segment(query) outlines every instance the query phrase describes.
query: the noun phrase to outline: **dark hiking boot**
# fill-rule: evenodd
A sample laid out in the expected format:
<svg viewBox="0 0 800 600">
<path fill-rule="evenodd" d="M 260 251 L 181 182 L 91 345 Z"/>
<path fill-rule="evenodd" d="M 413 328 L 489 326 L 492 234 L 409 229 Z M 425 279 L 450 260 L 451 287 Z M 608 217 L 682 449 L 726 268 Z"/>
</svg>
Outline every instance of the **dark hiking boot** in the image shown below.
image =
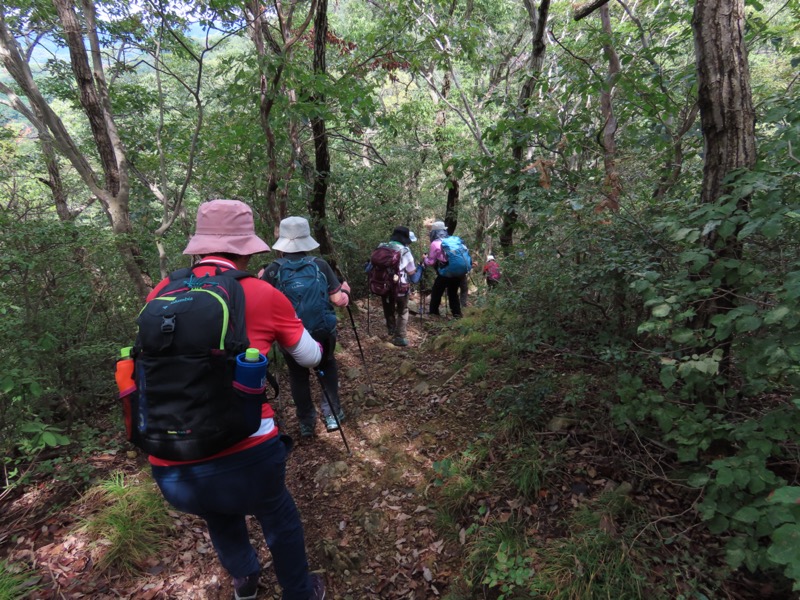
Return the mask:
<svg viewBox="0 0 800 600">
<path fill-rule="evenodd" d="M 316 423 L 300 423 L 300 432 L 301 438 L 309 438 L 314 437 L 315 433 Z"/>
<path fill-rule="evenodd" d="M 404 338 L 399 337 L 395 337 L 392 342 L 395 346 L 399 346 L 403 347 L 408 346 L 408 341 Z"/>
<path fill-rule="evenodd" d="M 325 600 L 326 596 L 325 582 L 322 576 L 313 572 L 310 576 L 312 584 L 312 594 L 308 600 Z"/>
<path fill-rule="evenodd" d="M 235 600 L 255 600 L 257 597 L 257 591 L 259 579 L 259 571 L 243 578 L 234 578 L 234 584 Z"/>
</svg>

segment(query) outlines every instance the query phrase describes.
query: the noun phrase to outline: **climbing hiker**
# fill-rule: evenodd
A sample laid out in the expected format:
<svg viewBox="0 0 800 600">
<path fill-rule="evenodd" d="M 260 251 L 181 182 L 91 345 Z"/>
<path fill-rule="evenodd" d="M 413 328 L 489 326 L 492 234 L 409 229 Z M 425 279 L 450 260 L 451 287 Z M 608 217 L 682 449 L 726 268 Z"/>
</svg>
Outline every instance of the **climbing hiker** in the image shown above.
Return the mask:
<svg viewBox="0 0 800 600">
<path fill-rule="evenodd" d="M 423 255 L 423 264 L 427 266 L 435 266 L 437 274 L 432 286 L 429 311 L 430 315 L 439 315 L 439 309 L 443 293 L 447 292 L 449 307 L 454 318 L 461 318 L 462 313 L 459 295 L 461 279 L 471 270 L 472 264 L 471 258 L 468 250 L 459 237 L 450 235 L 443 221 L 436 221 L 432 223 L 429 236 L 430 242 L 429 252 Z"/>
<path fill-rule="evenodd" d="M 490 290 L 496 287 L 499 283 L 502 274 L 499 266 L 495 258 L 492 254 L 489 254 L 483 268 L 483 274 L 486 281 L 487 285 Z"/>
<path fill-rule="evenodd" d="M 371 254 L 368 275 L 371 292 L 380 296 L 388 333 L 395 346 L 408 346 L 407 331 L 409 310 L 408 309 L 410 284 L 418 283 L 425 267 L 416 265 L 412 254 L 408 246 L 417 240 L 416 235 L 405 226 L 398 226 L 393 230 L 389 242 L 380 244 Z"/>
<path fill-rule="evenodd" d="M 328 263 L 318 256 L 310 256 L 309 252 L 319 247 L 319 243 L 311 237 L 309 224 L 306 218 L 292 216 L 280 221 L 279 236 L 272 249 L 282 252 L 282 257 L 267 266 L 261 276 L 285 294 L 294 306 L 298 316 L 314 338 L 322 347 L 323 355 L 318 367 L 325 392 L 321 401 L 322 419 L 328 432 L 337 431 L 345 416 L 340 404 L 337 362 L 334 355 L 337 339 L 337 319 L 333 306 L 346 307 L 349 303 L 350 286 L 345 282 L 340 282 Z M 316 431 L 317 413 L 311 396 L 310 372 L 289 353 L 285 353 L 289 373 L 290 388 L 300 426 L 300 435 L 304 438 L 314 437 Z"/>
<path fill-rule="evenodd" d="M 285 296 L 269 284 L 245 273 L 252 255 L 270 251 L 269 246 L 255 234 L 252 211 L 245 203 L 234 200 L 213 200 L 199 205 L 195 232 L 183 253 L 200 257 L 193 267 L 161 281 L 147 297 L 148 304 L 158 304 L 162 310 L 160 326 L 150 333 L 141 316 L 135 352 L 139 408 L 146 406 L 149 412 L 138 411 L 135 428 L 141 435 L 149 435 L 164 409 L 170 411 L 171 427 L 157 438 L 158 454 L 201 456 L 207 448 L 207 439 L 194 439 L 187 450 L 183 438 L 191 440 L 194 427 L 225 431 L 240 409 L 256 420 L 251 431 L 208 456 L 183 461 L 150 455 L 153 477 L 167 501 L 176 509 L 203 517 L 220 563 L 232 577 L 236 600 L 256 599 L 260 572 L 258 556 L 249 539 L 246 516 L 251 514 L 258 520 L 272 555 L 274 569 L 285 600 L 320 600 L 326 595 L 323 577 L 309 572 L 302 524 L 294 501 L 285 485 L 285 464 L 291 439 L 279 433 L 272 408 L 263 393 L 242 403 L 231 392 L 235 356 L 231 358 L 218 346 L 220 332 L 233 327 L 213 330 L 210 322 L 198 325 L 192 311 L 207 298 L 217 298 L 206 305 L 219 311 L 229 290 L 246 301 L 231 307 L 231 322 L 243 323 L 246 336 L 241 345 L 253 347 L 266 357 L 273 342 L 280 344 L 298 365 L 308 368 L 318 364 L 322 353 Z M 211 331 L 218 348 L 201 355 L 196 351 Z M 194 301 L 172 301 L 173 297 L 196 289 Z M 182 376 L 200 363 L 206 368 L 196 376 Z M 196 424 L 175 427 L 178 420 Z M 166 406 L 155 404 L 159 397 Z"/>
</svg>

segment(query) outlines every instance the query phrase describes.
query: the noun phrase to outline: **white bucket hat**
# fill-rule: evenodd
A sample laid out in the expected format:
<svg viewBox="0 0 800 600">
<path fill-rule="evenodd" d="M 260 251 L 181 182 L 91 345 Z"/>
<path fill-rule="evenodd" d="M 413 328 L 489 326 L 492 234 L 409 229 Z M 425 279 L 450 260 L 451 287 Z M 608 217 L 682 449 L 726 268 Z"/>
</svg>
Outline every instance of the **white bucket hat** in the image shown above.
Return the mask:
<svg viewBox="0 0 800 600">
<path fill-rule="evenodd" d="M 308 220 L 301 217 L 287 217 L 281 221 L 279 228 L 279 237 L 273 245 L 273 249 L 281 252 L 290 253 L 310 251 L 319 247 L 319 243 L 311 237 L 310 228 Z"/>
</svg>

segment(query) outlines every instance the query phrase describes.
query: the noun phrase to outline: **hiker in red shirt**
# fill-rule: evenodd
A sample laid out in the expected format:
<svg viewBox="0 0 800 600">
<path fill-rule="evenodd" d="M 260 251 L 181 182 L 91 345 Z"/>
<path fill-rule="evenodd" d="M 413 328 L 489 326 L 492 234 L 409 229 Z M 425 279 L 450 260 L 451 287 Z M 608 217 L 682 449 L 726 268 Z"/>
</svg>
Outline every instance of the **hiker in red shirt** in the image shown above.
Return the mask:
<svg viewBox="0 0 800 600">
<path fill-rule="evenodd" d="M 493 255 L 489 254 L 483 268 L 483 273 L 489 290 L 497 286 L 501 278 L 501 270 Z"/>
<path fill-rule="evenodd" d="M 220 562 L 233 578 L 235 599 L 252 600 L 257 597 L 260 568 L 258 556 L 249 539 L 246 516 L 254 515 L 260 524 L 272 556 L 276 576 L 283 591 L 282 600 L 322 600 L 325 596 L 325 584 L 321 576 L 309 572 L 302 524 L 294 501 L 285 485 L 285 462 L 292 439 L 279 433 L 270 404 L 263 402 L 260 427 L 255 433 L 211 457 L 193 461 L 171 461 L 150 457 L 153 476 L 167 501 L 177 509 L 203 518 Z M 252 255 L 271 251 L 270 247 L 255 234 L 253 216 L 249 206 L 237 200 L 215 200 L 199 205 L 196 231 L 183 253 L 200 256 L 193 268 L 193 275 L 199 277 L 231 269 L 246 271 Z M 250 345 L 266 356 L 275 341 L 298 363 L 307 369 L 316 366 L 321 360 L 321 349 L 298 318 L 290 301 L 270 284 L 255 277 L 246 277 L 240 280 L 244 292 L 246 331 Z M 167 283 L 168 279 L 159 283 L 147 299 L 152 300 Z"/>
</svg>

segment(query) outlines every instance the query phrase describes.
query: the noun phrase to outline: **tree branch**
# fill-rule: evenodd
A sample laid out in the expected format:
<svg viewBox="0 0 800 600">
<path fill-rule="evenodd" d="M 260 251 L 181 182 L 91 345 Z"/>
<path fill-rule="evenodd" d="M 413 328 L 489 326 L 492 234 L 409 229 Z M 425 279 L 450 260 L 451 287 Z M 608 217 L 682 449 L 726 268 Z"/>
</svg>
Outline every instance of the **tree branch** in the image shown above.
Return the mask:
<svg viewBox="0 0 800 600">
<path fill-rule="evenodd" d="M 573 16 L 574 21 L 579 21 L 593 13 L 593 12 L 609 2 L 609 0 L 593 0 L 593 1 L 583 5 L 576 7 Z"/>
</svg>

